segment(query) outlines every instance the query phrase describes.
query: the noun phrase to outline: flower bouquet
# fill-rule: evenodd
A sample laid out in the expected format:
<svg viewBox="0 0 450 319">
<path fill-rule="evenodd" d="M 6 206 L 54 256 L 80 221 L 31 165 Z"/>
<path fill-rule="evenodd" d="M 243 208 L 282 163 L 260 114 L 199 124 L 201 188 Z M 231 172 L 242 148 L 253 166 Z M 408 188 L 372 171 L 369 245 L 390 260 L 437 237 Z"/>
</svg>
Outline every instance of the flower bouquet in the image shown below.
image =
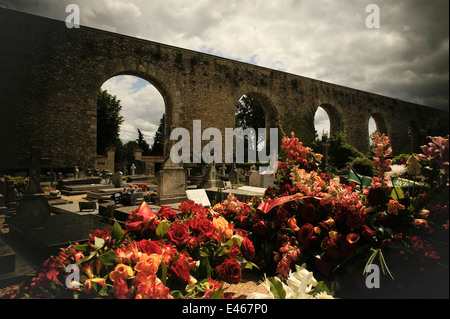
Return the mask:
<svg viewBox="0 0 450 319">
<path fill-rule="evenodd" d="M 30 282 L 21 286 L 20 290 L 11 296 L 18 298 L 112 298 L 161 299 L 184 298 L 220 298 L 229 297 L 222 291 L 220 282 L 239 283 L 242 269 L 255 266 L 250 260 L 254 255 L 254 248 L 244 232 L 239 232 L 221 216 L 217 216 L 207 209 L 190 201 L 180 204 L 180 214 L 165 206 L 155 213 L 144 201 L 130 216 L 123 229 L 116 221 L 111 229 L 94 231 L 87 243 L 79 244 L 75 243 L 60 252 L 58 256 L 50 258 L 44 262 L 40 271 Z"/>
</svg>

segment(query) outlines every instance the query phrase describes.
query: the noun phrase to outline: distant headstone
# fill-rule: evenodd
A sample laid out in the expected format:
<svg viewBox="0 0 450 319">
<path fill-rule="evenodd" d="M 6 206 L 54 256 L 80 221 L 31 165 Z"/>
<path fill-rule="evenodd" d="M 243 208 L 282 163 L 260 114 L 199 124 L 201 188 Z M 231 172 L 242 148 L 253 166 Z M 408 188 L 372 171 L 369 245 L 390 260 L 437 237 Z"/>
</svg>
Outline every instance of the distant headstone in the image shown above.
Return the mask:
<svg viewBox="0 0 450 319">
<path fill-rule="evenodd" d="M 260 187 L 261 183 L 260 179 L 260 175 L 255 166 L 252 166 L 252 167 L 249 173 L 249 179 L 248 186 L 256 187 Z"/>
<path fill-rule="evenodd" d="M 165 161 L 162 169 L 157 174 L 157 192 L 156 205 L 160 206 L 169 204 L 174 203 L 178 203 L 186 200 L 187 178 L 187 174 L 182 165 L 173 163 L 169 157 Z"/>
<path fill-rule="evenodd" d="M 223 184 L 224 189 L 232 189 L 232 185 L 231 181 L 224 181 Z"/>
<path fill-rule="evenodd" d="M 188 199 L 193 201 L 198 204 L 200 204 L 204 207 L 209 207 L 212 205 L 211 204 L 208 197 L 206 192 L 205 189 L 196 189 L 194 190 L 188 190 L 186 191 L 186 195 Z"/>
<path fill-rule="evenodd" d="M 276 178 L 273 176 L 269 174 L 263 174 L 261 175 L 260 176 L 260 187 L 265 188 L 269 187 L 273 187 L 277 186 L 275 184 Z"/>
<path fill-rule="evenodd" d="M 232 184 L 236 184 L 239 183 L 239 172 L 236 167 L 235 163 L 234 163 L 229 173 L 229 180 Z"/>
<path fill-rule="evenodd" d="M 114 187 L 118 188 L 122 187 L 123 181 L 123 173 L 119 171 L 112 175 L 112 182 L 114 186 Z"/>
<path fill-rule="evenodd" d="M 88 210 L 95 211 L 97 208 L 97 203 L 95 201 L 81 202 L 80 200 L 79 205 L 79 211 L 82 212 L 84 210 Z"/>
</svg>

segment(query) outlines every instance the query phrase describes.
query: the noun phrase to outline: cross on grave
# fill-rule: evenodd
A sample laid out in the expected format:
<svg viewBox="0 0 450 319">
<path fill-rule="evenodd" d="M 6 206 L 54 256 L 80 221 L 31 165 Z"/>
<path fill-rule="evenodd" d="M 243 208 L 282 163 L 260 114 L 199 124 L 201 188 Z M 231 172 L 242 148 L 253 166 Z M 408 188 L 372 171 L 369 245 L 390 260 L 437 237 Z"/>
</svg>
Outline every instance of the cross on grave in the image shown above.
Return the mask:
<svg viewBox="0 0 450 319">
<path fill-rule="evenodd" d="M 25 166 L 29 168 L 29 187 L 27 191 L 26 189 L 26 194 L 39 194 L 43 193 L 40 187 L 40 175 L 42 167 L 51 167 L 52 160 L 48 158 L 41 158 L 41 148 L 33 146 L 31 150 L 31 154 L 29 160 L 20 160 L 19 162 L 21 166 Z"/>
</svg>

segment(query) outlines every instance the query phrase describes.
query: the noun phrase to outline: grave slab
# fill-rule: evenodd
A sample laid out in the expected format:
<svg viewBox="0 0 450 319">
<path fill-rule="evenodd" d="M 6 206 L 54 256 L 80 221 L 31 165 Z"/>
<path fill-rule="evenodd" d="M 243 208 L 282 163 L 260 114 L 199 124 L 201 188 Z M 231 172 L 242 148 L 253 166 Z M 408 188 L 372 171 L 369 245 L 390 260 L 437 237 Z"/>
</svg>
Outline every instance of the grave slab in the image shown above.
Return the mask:
<svg viewBox="0 0 450 319">
<path fill-rule="evenodd" d="M 36 228 L 28 227 L 24 225 L 19 226 L 15 224 L 11 226 L 10 230 L 13 235 L 22 237 L 28 240 L 30 244 L 30 250 L 37 248 L 44 254 L 49 255 L 55 255 L 59 253 L 60 248 L 64 248 L 75 242 L 81 243 L 89 240 L 89 236 L 94 230 L 110 228 L 110 225 L 102 223 L 92 218 L 70 213 L 61 213 L 56 215 L 50 215 L 46 222 L 42 227 Z"/>
<path fill-rule="evenodd" d="M 204 207 L 211 207 L 211 204 L 205 189 L 197 189 L 193 190 L 188 190 L 186 191 L 186 195 L 188 199 L 193 201 L 197 204 L 201 204 Z"/>
</svg>

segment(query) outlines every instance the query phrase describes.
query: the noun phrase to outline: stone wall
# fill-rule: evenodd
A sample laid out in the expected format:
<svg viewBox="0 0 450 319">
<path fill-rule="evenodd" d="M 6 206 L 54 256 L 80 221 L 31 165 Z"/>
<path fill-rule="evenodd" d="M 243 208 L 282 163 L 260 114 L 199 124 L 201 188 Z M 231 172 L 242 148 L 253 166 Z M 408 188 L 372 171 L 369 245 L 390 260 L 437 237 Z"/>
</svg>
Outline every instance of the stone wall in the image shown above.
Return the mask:
<svg viewBox="0 0 450 319">
<path fill-rule="evenodd" d="M 247 94 L 259 100 L 266 113 L 266 127 L 278 127 L 282 133 L 289 134 L 292 130 L 306 144 L 314 139 L 314 114 L 319 106 L 323 106 L 329 114 L 333 131 L 341 130 L 346 134 L 348 142 L 364 152 L 369 149 L 368 124 L 370 116 L 374 115 L 380 129 L 386 130 L 392 141 L 394 152 L 401 152 L 412 143 L 407 131 L 411 129 L 417 145 L 428 134 L 448 134 L 448 112 L 442 112 L 431 108 L 341 86 L 197 52 L 81 26 L 81 29 L 67 29 L 64 22 L 39 17 L 0 8 L 0 40 L 1 45 L 0 76 L 0 117 L 2 121 L 0 128 L 0 167 L 13 167 L 18 158 L 27 158 L 31 146 L 40 146 L 44 157 L 52 158 L 54 166 L 72 167 L 76 165 L 81 168 L 94 167 L 96 160 L 96 100 L 98 91 L 104 82 L 114 76 L 123 74 L 134 75 L 149 81 L 159 90 L 165 101 L 166 127 L 165 156 L 169 154 L 170 146 L 168 138 L 173 128 L 184 127 L 192 131 L 193 120 L 202 120 L 202 129 L 213 127 L 220 129 L 224 138 L 224 129 L 234 127 L 235 106 L 242 95 Z M 442 131 L 436 133 L 436 123 L 447 123 Z"/>
</svg>

